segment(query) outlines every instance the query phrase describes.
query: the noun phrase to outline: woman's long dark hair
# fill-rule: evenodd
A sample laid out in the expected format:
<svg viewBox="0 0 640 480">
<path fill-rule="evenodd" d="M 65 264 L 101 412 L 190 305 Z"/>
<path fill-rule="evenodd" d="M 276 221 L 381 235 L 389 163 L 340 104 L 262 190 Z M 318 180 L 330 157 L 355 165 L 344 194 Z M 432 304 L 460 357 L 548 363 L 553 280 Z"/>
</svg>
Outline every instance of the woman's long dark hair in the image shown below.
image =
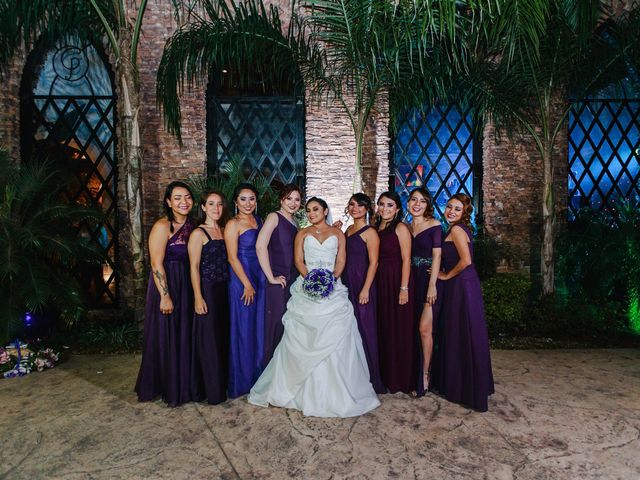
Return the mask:
<svg viewBox="0 0 640 480">
<path fill-rule="evenodd" d="M 175 188 L 183 188 L 187 190 L 193 199 L 193 195 L 191 190 L 189 186 L 185 183 L 180 181 L 173 181 L 166 187 L 164 195 L 163 204 L 164 212 L 166 216 L 170 222 L 170 233 L 173 233 L 174 231 L 173 223 L 175 220 L 171 207 L 167 204 L 167 200 L 171 200 L 172 193 Z"/>
<path fill-rule="evenodd" d="M 369 222 L 371 222 L 374 217 L 374 211 L 373 204 L 369 196 L 361 192 L 352 195 L 349 200 L 346 208 L 344 213 L 348 215 L 349 205 L 353 199 L 359 206 L 364 206 L 367 211 Z"/>
<path fill-rule="evenodd" d="M 397 225 L 402 222 L 403 216 L 403 209 L 400 197 L 396 192 L 390 191 L 386 191 L 381 194 L 378 198 L 377 204 L 379 204 L 382 197 L 387 198 L 393 201 L 396 205 L 398 209 L 394 218 L 394 219 L 387 224 L 384 230 L 387 231 L 394 231 Z M 375 224 L 376 229 L 379 229 L 382 219 L 380 215 L 376 213 Z"/>
</svg>

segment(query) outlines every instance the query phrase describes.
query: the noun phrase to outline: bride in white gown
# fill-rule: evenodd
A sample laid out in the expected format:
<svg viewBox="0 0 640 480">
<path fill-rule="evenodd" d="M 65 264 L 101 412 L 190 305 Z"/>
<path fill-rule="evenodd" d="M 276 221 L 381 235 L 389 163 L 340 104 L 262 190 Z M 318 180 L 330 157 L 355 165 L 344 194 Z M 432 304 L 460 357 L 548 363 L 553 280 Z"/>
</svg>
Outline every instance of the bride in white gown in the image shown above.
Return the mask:
<svg viewBox="0 0 640 480">
<path fill-rule="evenodd" d="M 326 298 L 315 298 L 307 295 L 302 288 L 303 277 L 311 270 L 321 268 L 333 270 L 335 277 L 339 277 L 345 266 L 345 240 L 342 231 L 325 223 L 328 210 L 326 201 L 313 197 L 306 204 L 307 215 L 312 225 L 300 231 L 295 238 L 295 264 L 301 274 L 291 287 L 291 296 L 282 320 L 284 327 L 284 334 L 269 364 L 251 390 L 248 399 L 250 403 L 261 406 L 271 405 L 300 410 L 307 416 L 328 417 L 350 417 L 363 414 L 377 407 L 380 403 L 370 382 L 366 359 L 353 308 L 348 298 L 347 289 L 338 278 L 331 294 Z"/>
</svg>

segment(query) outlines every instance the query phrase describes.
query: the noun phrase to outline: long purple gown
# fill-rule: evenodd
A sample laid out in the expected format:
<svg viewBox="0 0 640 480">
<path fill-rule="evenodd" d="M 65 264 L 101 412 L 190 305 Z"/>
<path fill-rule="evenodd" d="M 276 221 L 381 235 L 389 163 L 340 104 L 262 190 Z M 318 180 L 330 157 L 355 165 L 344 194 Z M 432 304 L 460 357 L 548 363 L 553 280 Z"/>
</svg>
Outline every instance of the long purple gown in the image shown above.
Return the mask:
<svg viewBox="0 0 640 480">
<path fill-rule="evenodd" d="M 472 263 L 456 276 L 444 282 L 444 294 L 440 312 L 442 328 L 438 331 L 432 364 L 432 376 L 430 382 L 430 390 L 440 394 L 449 400 L 482 412 L 488 410 L 488 396 L 494 393 L 494 387 L 481 287 L 475 267 Z M 460 259 L 453 242 L 444 240 L 442 248 L 442 266 L 445 271 L 451 270 Z M 468 237 L 472 261 L 473 257 L 472 233 L 465 225 L 457 225 L 452 228 L 463 228 Z"/>
<path fill-rule="evenodd" d="M 428 286 L 430 277 L 429 270 L 431 266 L 433 252 L 433 248 L 441 248 L 442 238 L 442 229 L 440 225 L 435 225 L 424 230 L 413 237 L 412 246 L 412 272 L 414 283 L 414 300 L 416 323 L 419 326 L 420 319 L 425 305 Z M 418 330 L 417 336 L 419 355 L 418 395 L 422 395 L 428 386 L 423 386 L 423 354 L 419 332 Z M 441 302 L 441 288 L 437 285 L 438 295 L 437 299 L 432 308 L 434 328 L 436 323 L 434 320 L 438 318 Z"/>
<path fill-rule="evenodd" d="M 411 277 L 408 284 L 409 301 L 404 305 L 399 305 L 399 296 L 402 277 L 402 260 L 399 239 L 394 231 L 384 230 L 379 232 L 380 244 L 379 265 L 376 278 L 378 295 L 377 314 L 380 356 L 380 366 L 382 379 L 390 393 L 402 392 L 409 393 L 417 390 L 418 376 L 418 358 L 416 336 L 417 326 L 415 320 L 413 301 L 413 281 Z"/>
<path fill-rule="evenodd" d="M 203 245 L 200 264 L 201 291 L 207 307 L 207 313 L 203 315 L 194 314 L 192 342 L 191 393 L 193 401 L 202 401 L 206 399 L 209 404 L 217 404 L 226 400 L 228 367 L 229 321 L 228 281 L 229 277 L 229 268 L 224 240 L 211 238 L 204 228 L 200 228 L 209 240 Z"/>
<path fill-rule="evenodd" d="M 294 241 L 298 228 L 277 211 L 278 224 L 272 233 L 268 246 L 269 260 L 274 277 L 282 276 L 286 277 L 287 286 L 284 288 L 280 285 L 266 283 L 265 306 L 265 334 L 263 367 L 265 367 L 272 358 L 274 350 L 282 338 L 284 327 L 282 323 L 282 317 L 285 311 L 287 302 L 290 297 L 290 287 L 298 274 L 294 264 Z"/>
<path fill-rule="evenodd" d="M 229 295 L 230 313 L 230 347 L 228 396 L 233 399 L 249 392 L 251 388 L 262 372 L 264 352 L 265 279 L 256 254 L 255 246 L 259 230 L 263 224 L 257 217 L 258 227 L 244 232 L 238 237 L 238 250 L 237 255 L 247 276 L 252 284 L 256 292 L 253 302 L 249 305 L 244 305 L 242 298 L 244 286 L 231 267 L 230 270 Z"/>
<path fill-rule="evenodd" d="M 170 296 L 174 306 L 173 313 L 166 315 L 160 312 L 160 294 L 153 279 L 153 272 L 150 273 L 145 308 L 143 355 L 135 388 L 139 401 L 150 401 L 161 395 L 164 401 L 172 407 L 191 401 L 189 376 L 191 357 L 192 296 L 187 248 L 188 238 L 193 228 L 191 221 L 187 220 L 171 237 L 167 244 L 163 263 Z"/>
<path fill-rule="evenodd" d="M 346 265 L 341 278 L 349 293 L 349 298 L 353 306 L 367 361 L 370 377 L 370 381 L 376 393 L 385 393 L 386 391 L 380 372 L 379 363 L 378 334 L 376 315 L 376 283 L 374 279 L 369 291 L 369 302 L 361 305 L 358 300 L 360 292 L 365 282 L 369 265 L 369 258 L 366 244 L 361 236 L 371 226 L 364 226 L 363 228 L 346 237 Z"/>
</svg>

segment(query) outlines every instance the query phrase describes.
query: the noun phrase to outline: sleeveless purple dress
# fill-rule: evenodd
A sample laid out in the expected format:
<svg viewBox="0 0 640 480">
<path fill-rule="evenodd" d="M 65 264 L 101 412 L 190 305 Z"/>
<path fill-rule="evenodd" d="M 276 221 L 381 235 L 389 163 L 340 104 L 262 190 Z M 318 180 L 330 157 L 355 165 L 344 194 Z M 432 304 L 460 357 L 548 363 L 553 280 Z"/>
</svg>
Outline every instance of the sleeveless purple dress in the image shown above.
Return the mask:
<svg viewBox="0 0 640 480">
<path fill-rule="evenodd" d="M 360 304 L 358 298 L 366 279 L 369 262 L 367 247 L 361 236 L 371 226 L 364 226 L 363 228 L 346 237 L 346 263 L 344 271 L 341 277 L 344 284 L 348 288 L 350 300 L 353 306 L 363 344 L 368 366 L 371 383 L 376 393 L 385 393 L 386 389 L 381 377 L 379 365 L 378 332 L 376 316 L 376 284 L 375 279 L 370 288 L 368 304 Z"/>
<path fill-rule="evenodd" d="M 184 225 L 174 233 L 167 244 L 163 263 L 170 296 L 174 306 L 173 313 L 166 315 L 160 312 L 160 294 L 153 279 L 153 272 L 150 273 L 145 308 L 143 354 L 140 368 L 135 388 L 139 401 L 150 401 L 161 395 L 164 401 L 172 407 L 191 401 L 190 388 L 191 335 L 193 308 L 187 248 L 188 238 L 193 228 L 191 221 L 187 220 Z"/>
<path fill-rule="evenodd" d="M 442 240 L 442 229 L 440 225 L 435 225 L 424 230 L 414 237 L 412 241 L 412 274 L 414 282 L 414 300 L 416 323 L 419 327 L 420 318 L 425 306 L 427 292 L 430 276 L 428 272 L 431 267 L 433 248 L 441 248 Z M 423 355 L 419 331 L 417 331 L 417 346 L 419 353 L 419 364 L 418 387 L 417 394 L 423 395 L 428 386 L 423 385 Z M 434 329 L 438 318 L 441 303 L 442 291 L 442 287 L 440 282 L 437 283 L 437 299 L 435 303 L 432 307 L 433 317 L 433 327 Z"/>
<path fill-rule="evenodd" d="M 265 278 L 259 263 L 255 248 L 258 232 L 262 225 L 261 220 L 256 217 L 258 226 L 256 229 L 250 229 L 242 233 L 238 239 L 238 249 L 237 256 L 256 292 L 253 302 L 249 305 L 244 305 L 242 298 L 244 286 L 231 267 L 230 270 L 229 295 L 230 313 L 230 347 L 228 396 L 232 399 L 248 393 L 262 371 L 264 351 Z"/>
<path fill-rule="evenodd" d="M 228 291 L 229 269 L 224 239 L 213 240 L 203 227 L 201 229 L 209 240 L 202 248 L 200 267 L 201 289 L 203 297 L 207 306 L 207 314 L 203 315 L 194 314 L 192 342 L 191 392 L 193 401 L 202 401 L 206 399 L 209 404 L 217 404 L 226 400 L 227 378 L 228 374 L 229 312 Z"/>
<path fill-rule="evenodd" d="M 494 393 L 494 387 L 482 294 L 480 282 L 473 263 L 450 280 L 444 281 L 444 294 L 440 312 L 442 327 L 438 331 L 432 364 L 432 375 L 429 389 L 440 394 L 449 400 L 482 412 L 488 410 L 488 396 Z M 445 271 L 451 270 L 460 259 L 453 242 L 444 240 L 442 248 L 442 266 Z M 469 245 L 473 262 L 472 232 L 465 226 L 457 225 L 452 228 L 463 228 L 469 239 Z"/>
<path fill-rule="evenodd" d="M 265 335 L 263 369 L 268 364 L 272 357 L 275 349 L 282 337 L 284 330 L 282 322 L 282 317 L 286 309 L 286 304 L 290 297 L 290 287 L 298 274 L 294 264 L 294 242 L 297 231 L 297 227 L 279 213 L 275 212 L 278 217 L 278 224 L 272 233 L 268 246 L 269 260 L 274 278 L 281 275 L 286 278 L 287 286 L 283 289 L 281 285 L 274 285 L 266 282 L 265 307 Z"/>
<path fill-rule="evenodd" d="M 394 231 L 383 230 L 378 232 L 380 237 L 380 244 L 379 265 L 376 276 L 378 297 L 377 308 L 377 315 L 381 373 L 383 381 L 390 393 L 402 392 L 409 393 L 417 390 L 418 376 L 418 358 L 416 338 L 416 332 L 417 328 L 413 303 L 413 278 L 409 279 L 409 301 L 404 306 L 398 303 L 402 276 L 402 260 L 399 239 Z"/>
</svg>

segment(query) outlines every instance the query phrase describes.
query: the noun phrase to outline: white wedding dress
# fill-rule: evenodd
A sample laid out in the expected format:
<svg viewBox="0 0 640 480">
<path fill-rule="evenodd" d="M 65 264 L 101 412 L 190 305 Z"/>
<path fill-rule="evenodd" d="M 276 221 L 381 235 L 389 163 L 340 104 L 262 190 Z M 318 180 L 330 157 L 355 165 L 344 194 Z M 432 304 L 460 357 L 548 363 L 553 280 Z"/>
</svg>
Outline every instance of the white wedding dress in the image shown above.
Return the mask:
<svg viewBox="0 0 640 480">
<path fill-rule="evenodd" d="M 249 393 L 248 402 L 261 406 L 271 405 L 300 410 L 307 416 L 328 417 L 350 417 L 363 414 L 377 407 L 380 403 L 370 382 L 366 359 L 353 308 L 348 298 L 347 288 L 338 280 L 333 291 L 326 299 L 311 298 L 302 291 L 302 276 L 298 278 L 291 287 L 291 296 L 282 319 L 285 334 L 276 349 L 272 359 Z M 322 243 L 309 234 L 304 241 L 305 263 L 308 269 L 321 268 L 333 269 L 338 247 L 338 238 L 332 235 Z"/>
</svg>

